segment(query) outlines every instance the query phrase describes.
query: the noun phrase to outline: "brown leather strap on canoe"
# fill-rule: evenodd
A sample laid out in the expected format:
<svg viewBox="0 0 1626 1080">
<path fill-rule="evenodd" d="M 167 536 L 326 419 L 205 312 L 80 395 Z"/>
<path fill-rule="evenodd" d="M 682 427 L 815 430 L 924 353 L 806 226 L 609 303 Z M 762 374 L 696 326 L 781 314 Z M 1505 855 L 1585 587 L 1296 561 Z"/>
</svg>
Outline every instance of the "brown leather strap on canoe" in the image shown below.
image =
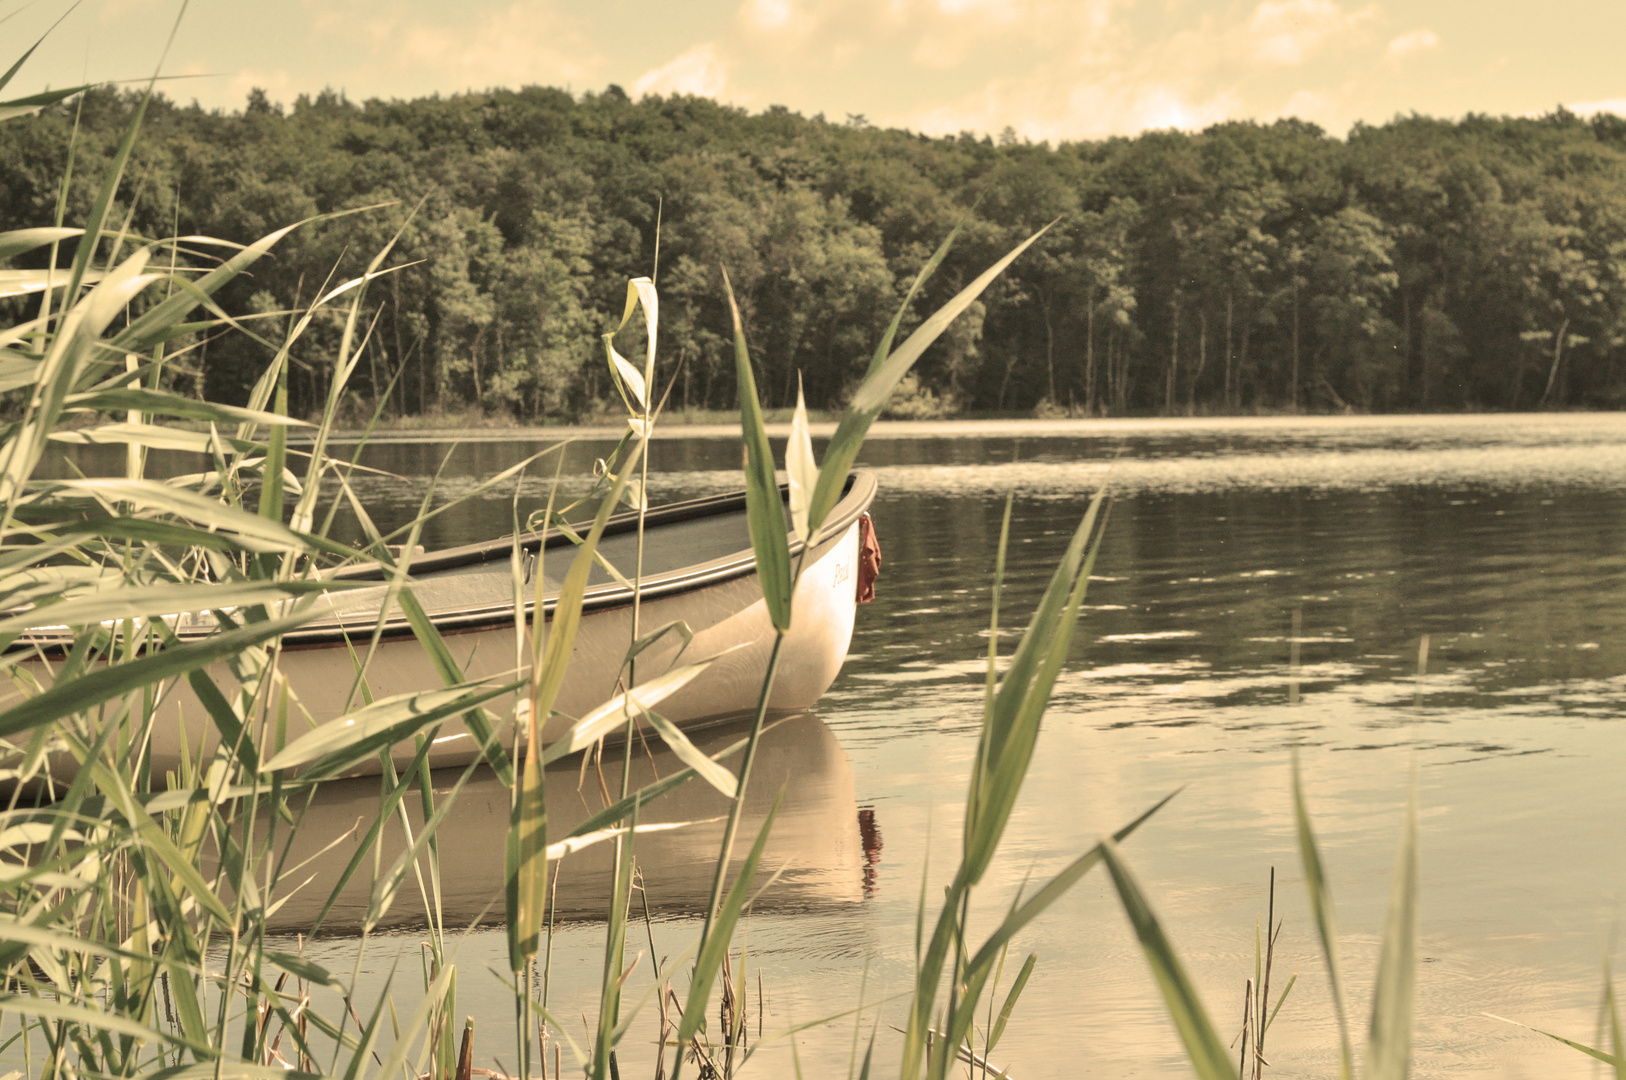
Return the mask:
<svg viewBox="0 0 1626 1080">
<path fill-rule="evenodd" d="M 857 604 L 871 603 L 875 596 L 875 582 L 879 574 L 882 561 L 881 551 L 873 524 L 869 514 L 864 512 L 859 518 L 859 543 L 857 589 Z"/>
</svg>

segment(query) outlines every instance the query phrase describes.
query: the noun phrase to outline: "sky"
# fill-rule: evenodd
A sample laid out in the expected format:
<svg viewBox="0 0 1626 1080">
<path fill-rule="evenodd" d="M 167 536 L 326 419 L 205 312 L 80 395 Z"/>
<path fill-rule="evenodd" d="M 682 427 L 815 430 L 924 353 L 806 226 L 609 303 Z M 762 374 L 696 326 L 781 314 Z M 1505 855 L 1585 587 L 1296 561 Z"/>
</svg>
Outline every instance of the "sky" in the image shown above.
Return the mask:
<svg viewBox="0 0 1626 1080">
<path fill-rule="evenodd" d="M 773 104 L 839 121 L 861 115 L 873 124 L 938 134 L 1015 132 L 1038 142 L 1089 139 L 1169 127 L 1194 130 L 1225 119 L 1303 118 L 1341 136 L 1356 122 L 1380 123 L 1398 114 L 1541 114 L 1561 104 L 1584 115 L 1601 109 L 1626 115 L 1626 0 L 1127 0 L 456 0 L 194 0 L 184 9 L 174 0 L 0 0 L 0 65 L 7 66 L 61 18 L 3 97 L 91 81 L 146 78 L 162 62 L 166 94 L 210 108 L 238 110 L 254 86 L 282 103 L 332 87 L 353 99 L 414 97 L 539 83 L 585 92 L 616 83 L 632 94 L 694 92 L 758 112 Z"/>
</svg>

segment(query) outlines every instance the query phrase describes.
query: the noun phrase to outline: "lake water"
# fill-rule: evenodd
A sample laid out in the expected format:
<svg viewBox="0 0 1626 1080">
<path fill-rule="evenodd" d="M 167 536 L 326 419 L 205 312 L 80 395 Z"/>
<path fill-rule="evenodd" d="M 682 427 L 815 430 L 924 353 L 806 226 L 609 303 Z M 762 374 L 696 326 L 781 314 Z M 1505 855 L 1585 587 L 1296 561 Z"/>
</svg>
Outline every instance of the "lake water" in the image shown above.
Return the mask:
<svg viewBox="0 0 1626 1080">
<path fill-rule="evenodd" d="M 1297 746 L 1336 899 L 1356 1031 L 1363 1029 L 1395 850 L 1412 775 L 1421 807 L 1422 908 L 1414 1076 L 1591 1076 L 1589 1059 L 1486 1013 L 1592 1041 L 1603 958 L 1621 913 L 1626 857 L 1618 830 L 1626 820 L 1626 417 L 1571 415 L 915 425 L 880 427 L 861 457 L 881 481 L 873 515 L 886 557 L 875 603 L 862 610 L 845 671 L 813 715 L 786 727 L 778 750 L 797 822 L 772 857 L 791 860 L 782 896 L 766 895 L 748 924 L 751 977 L 762 976 L 767 1032 L 906 991 L 923 873 L 934 897 L 957 861 L 962 801 L 980 713 L 990 576 L 1005 493 L 1016 491 L 1007 622 L 1023 623 L 1092 491 L 1107 481 L 1117 496 L 1073 659 L 1062 677 L 1002 852 L 975 905 L 989 926 L 1024 879 L 1042 880 L 1165 794 L 1183 789 L 1124 849 L 1227 1039 L 1234 1033 L 1273 865 L 1282 931 L 1275 986 L 1301 975 L 1266 1044 L 1273 1077 L 1335 1076 L 1336 1032 L 1295 848 L 1289 755 Z M 1106 877 L 1093 873 L 1017 941 L 1039 965 L 994 1061 L 1019 1078 L 1188 1076 L 1175 1035 Z M 738 488 L 738 433 L 676 431 L 650 450 L 656 500 Z M 448 447 L 418 438 L 369 448 L 364 462 L 396 475 L 361 478 L 357 489 L 381 524 L 409 518 Z M 460 947 L 459 1010 L 481 1016 L 489 1053 L 512 1059 L 511 1002 L 492 972 L 507 968 L 499 929 L 475 932 Z M 564 924 L 554 940 L 552 1002 L 571 1019 L 596 1000 L 603 927 L 588 919 Z M 649 852 L 669 885 L 650 875 L 655 953 L 675 956 L 698 930 L 685 853 Z M 443 467 L 440 491 L 462 493 L 546 443 L 507 433 L 460 446 Z M 513 484 L 435 520 L 430 547 L 508 532 Z M 854 1035 L 851 1018 L 797 1036 L 809 1075 L 844 1072 Z M 419 933 L 375 939 L 362 965 L 373 980 L 401 954 L 415 974 Z M 902 1003 L 879 1008 L 878 1056 L 892 1060 Z M 569 450 L 564 473 L 577 477 L 610 443 L 586 439 Z M 552 460 L 521 486 L 522 514 L 544 500 Z M 648 1037 L 636 1032 L 623 1052 L 623 1075 L 643 1075 Z M 355 943 L 329 938 L 313 950 L 347 971 Z M 782 1075 L 789 1048 L 766 1048 L 757 1075 Z M 593 869 L 565 862 L 565 880 L 591 893 Z M 1429 640 L 1426 674 L 1417 675 L 1421 636 Z M 1288 664 L 1296 612 L 1299 665 Z"/>
</svg>

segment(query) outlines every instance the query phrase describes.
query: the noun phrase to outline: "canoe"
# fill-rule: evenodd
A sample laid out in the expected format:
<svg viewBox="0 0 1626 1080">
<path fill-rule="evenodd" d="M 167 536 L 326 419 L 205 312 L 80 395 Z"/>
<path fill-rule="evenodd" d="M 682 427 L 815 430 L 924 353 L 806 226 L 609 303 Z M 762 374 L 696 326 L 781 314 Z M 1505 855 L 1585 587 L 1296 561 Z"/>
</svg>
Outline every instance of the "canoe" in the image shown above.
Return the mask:
<svg viewBox="0 0 1626 1080">
<path fill-rule="evenodd" d="M 681 620 L 693 634 L 686 646 L 679 633 L 668 633 L 636 657 L 636 682 L 642 684 L 681 664 L 717 657 L 698 677 L 661 702 L 660 713 L 683 728 L 743 715 L 755 710 L 774 638 L 749 541 L 744 492 L 669 504 L 645 512 L 642 579 L 637 624 L 640 635 Z M 804 710 L 816 703 L 838 675 L 850 643 L 860 582 L 860 534 L 877 487 L 872 473 L 855 470 L 815 549 L 806 553 L 769 708 L 777 713 Z M 522 650 L 517 649 L 511 537 L 418 555 L 409 562 L 413 593 L 468 679 L 513 681 Z M 388 590 L 379 566 L 343 569 L 332 576 L 355 587 L 318 597 L 319 615 L 283 637 L 279 666 L 291 692 L 289 740 L 362 704 L 353 693 L 356 659 L 366 655 Z M 542 734 L 546 743 L 558 738 L 577 719 L 617 694 L 634 628 L 633 592 L 601 567 L 594 566 L 561 692 Z M 442 680 L 399 607 L 389 610 L 365 676 L 373 698 L 441 689 Z M 148 747 L 154 777 L 177 767 L 183 753 L 211 754 L 219 738 L 188 681 L 165 683 Z M 560 583 L 576 550 L 569 537 L 553 532 L 520 536 L 526 575 L 542 572 L 544 618 L 552 619 Z M 630 581 L 637 561 L 637 513 L 612 516 L 599 546 L 604 559 Z M 481 753 L 473 736 L 456 717 L 443 723 L 430 751 L 431 767 L 463 766 Z M 46 686 L 62 640 L 43 627 L 16 646 L 33 646 L 39 655 L 15 664 Z M 181 639 L 205 636 L 212 628 L 212 615 L 184 613 L 170 620 Z M 228 698 L 237 687 L 226 663 L 205 669 Z M 53 777 L 70 778 L 77 766 L 65 753 L 49 760 Z M 496 719 L 513 715 L 512 698 L 495 698 L 484 707 Z M 402 742 L 391 751 L 398 768 L 410 763 L 416 747 Z M 0 696 L 0 710 L 16 703 L 20 693 L 9 686 Z M 802 543 L 790 537 L 792 561 L 802 556 Z M 376 757 L 354 774 L 378 771 Z M 525 602 L 525 618 L 535 619 L 534 602 Z"/>
</svg>

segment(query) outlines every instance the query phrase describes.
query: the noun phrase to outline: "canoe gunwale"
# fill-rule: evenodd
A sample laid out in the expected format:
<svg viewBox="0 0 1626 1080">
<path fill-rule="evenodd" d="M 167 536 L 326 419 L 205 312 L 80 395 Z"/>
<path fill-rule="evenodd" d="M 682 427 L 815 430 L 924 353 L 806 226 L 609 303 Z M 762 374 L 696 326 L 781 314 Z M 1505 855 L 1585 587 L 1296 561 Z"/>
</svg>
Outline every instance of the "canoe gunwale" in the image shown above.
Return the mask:
<svg viewBox="0 0 1626 1080">
<path fill-rule="evenodd" d="M 643 602 L 675 596 L 757 573 L 753 549 L 746 549 L 644 579 L 640 591 Z M 822 528 L 818 549 L 827 549 L 868 509 L 878 488 L 873 473 L 856 468 L 849 476 L 844 492 Z M 645 516 L 646 537 L 655 528 L 711 516 L 743 512 L 746 504 L 743 491 L 681 502 L 647 512 Z M 430 572 L 510 558 L 513 547 L 512 536 L 437 552 L 413 560 L 410 569 L 419 572 L 428 562 Z M 482 609 L 430 614 L 429 619 L 438 631 L 451 634 L 474 632 L 514 622 L 514 606 L 511 602 Z M 376 617 L 350 625 L 328 623 L 298 628 L 283 635 L 283 648 L 314 648 L 343 643 L 359 632 L 372 633 Z M 583 597 L 583 615 L 631 605 L 634 592 L 616 582 L 590 587 Z M 637 530 L 637 511 L 615 515 L 606 523 L 605 536 Z M 332 575 L 341 580 L 384 580 L 381 568 L 374 566 Z M 412 636 L 414 632 L 404 618 L 387 620 L 382 631 L 383 638 Z M 569 537 L 550 529 L 546 538 L 547 547 L 576 547 Z M 544 534 L 534 533 L 521 541 L 521 550 L 535 552 Z M 557 594 L 543 598 L 544 617 L 556 608 Z M 793 537 L 789 543 L 790 556 L 796 558 L 806 545 Z M 526 617 L 535 617 L 535 601 L 524 603 Z M 788 485 L 780 485 L 781 497 L 788 497 Z"/>
<path fill-rule="evenodd" d="M 640 589 L 642 600 L 649 601 L 678 595 L 756 574 L 754 552 L 749 548 L 645 578 Z M 376 614 L 342 622 L 325 616 L 321 622 L 292 629 L 282 636 L 282 649 L 297 650 L 334 647 L 371 635 L 378 624 Z M 408 569 L 412 576 L 509 559 L 513 549 L 512 535 L 494 540 L 435 551 L 414 559 Z M 821 531 L 820 549 L 826 549 L 868 509 L 878 488 L 873 472 L 855 469 Z M 646 535 L 659 528 L 704 518 L 744 512 L 745 493 L 737 492 L 673 503 L 647 512 L 644 517 Z M 513 624 L 515 609 L 512 601 L 477 609 L 429 613 L 429 620 L 442 634 L 462 634 Z M 616 581 L 588 588 L 584 597 L 583 614 L 602 612 L 632 604 L 633 592 Z M 28 651 L 43 657 L 65 654 L 73 639 L 45 633 L 24 631 L 5 653 Z M 534 553 L 540 546 L 575 549 L 574 541 L 555 529 L 525 535 L 520 542 L 521 550 Z M 329 575 L 332 580 L 387 582 L 382 566 L 343 567 Z M 606 524 L 604 535 L 618 535 L 637 530 L 639 514 L 633 511 L 613 515 Z M 403 616 L 385 620 L 380 640 L 413 637 L 415 632 Z M 183 626 L 175 627 L 179 641 L 203 640 L 214 630 L 199 632 Z M 543 597 L 544 618 L 556 608 L 557 594 Z M 800 554 L 805 544 L 793 537 L 788 547 L 793 558 Z M 535 617 L 535 601 L 526 601 L 523 609 L 527 619 Z M 788 485 L 780 485 L 781 497 L 788 497 Z"/>
</svg>

